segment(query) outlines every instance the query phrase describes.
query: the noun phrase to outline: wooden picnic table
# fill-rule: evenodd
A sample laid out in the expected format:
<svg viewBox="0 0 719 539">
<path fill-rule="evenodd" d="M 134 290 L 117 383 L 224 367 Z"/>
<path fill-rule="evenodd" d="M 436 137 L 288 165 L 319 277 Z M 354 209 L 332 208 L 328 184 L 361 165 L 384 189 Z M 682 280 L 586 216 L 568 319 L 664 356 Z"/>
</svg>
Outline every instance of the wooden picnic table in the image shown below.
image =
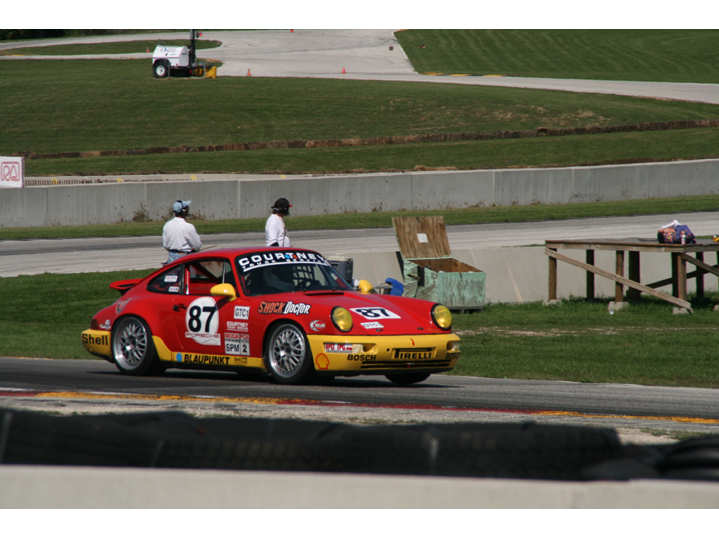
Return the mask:
<svg viewBox="0 0 719 539">
<path fill-rule="evenodd" d="M 706 239 L 697 239 L 695 243 L 683 245 L 658 243 L 656 238 L 628 238 L 620 239 L 545 240 L 545 251 L 549 259 L 548 297 L 549 301 L 557 299 L 557 261 L 562 261 L 586 270 L 586 296 L 590 299 L 594 299 L 594 274 L 615 281 L 615 302 L 624 302 L 624 286 L 630 287 L 626 294 L 629 300 L 638 299 L 642 292 L 691 311 L 691 307 L 687 299 L 687 280 L 693 277 L 696 281 L 696 293 L 699 298 L 704 296 L 704 276 L 708 273 L 719 276 L 719 243 Z M 663 280 L 647 284 L 640 284 L 640 252 L 671 253 L 671 277 Z M 616 251 L 615 273 L 597 267 L 594 263 L 594 250 Z M 586 263 L 557 252 L 559 249 L 578 249 L 586 251 Z M 717 265 L 712 266 L 704 262 L 704 253 L 717 252 Z M 672 284 L 672 295 L 655 289 Z M 624 276 L 625 252 L 628 252 L 628 278 Z M 697 269 L 687 274 L 687 263 L 694 265 Z"/>
</svg>

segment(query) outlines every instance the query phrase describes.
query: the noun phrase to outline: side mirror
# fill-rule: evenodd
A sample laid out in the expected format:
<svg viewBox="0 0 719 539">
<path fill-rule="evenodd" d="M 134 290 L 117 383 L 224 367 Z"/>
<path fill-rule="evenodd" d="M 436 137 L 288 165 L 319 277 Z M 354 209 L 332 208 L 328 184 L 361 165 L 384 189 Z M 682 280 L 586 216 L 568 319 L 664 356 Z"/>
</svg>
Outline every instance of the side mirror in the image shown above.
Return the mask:
<svg viewBox="0 0 719 539">
<path fill-rule="evenodd" d="M 210 293 L 212 296 L 225 297 L 232 301 L 237 298 L 237 294 L 235 288 L 229 284 L 225 283 L 216 285 L 211 288 Z"/>
</svg>

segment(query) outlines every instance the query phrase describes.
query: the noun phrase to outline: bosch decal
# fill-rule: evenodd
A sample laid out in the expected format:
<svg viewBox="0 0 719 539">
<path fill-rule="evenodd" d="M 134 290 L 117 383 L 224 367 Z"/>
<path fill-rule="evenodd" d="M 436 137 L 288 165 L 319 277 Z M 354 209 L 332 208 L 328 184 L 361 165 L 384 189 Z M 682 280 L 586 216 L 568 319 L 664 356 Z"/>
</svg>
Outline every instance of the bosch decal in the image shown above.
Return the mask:
<svg viewBox="0 0 719 539">
<path fill-rule="evenodd" d="M 246 356 L 250 355 L 249 338 L 249 334 L 229 333 L 224 333 L 225 347 L 225 353 L 229 355 L 239 355 Z"/>
<path fill-rule="evenodd" d="M 310 313 L 311 305 L 302 303 L 284 302 L 272 302 L 262 301 L 258 308 L 258 314 L 293 314 L 296 316 L 308 314 Z"/>
<path fill-rule="evenodd" d="M 377 356 L 376 355 L 368 354 L 356 354 L 352 355 L 352 354 L 347 356 L 349 361 L 350 361 L 373 362 L 377 360 Z"/>
<path fill-rule="evenodd" d="M 312 330 L 316 332 L 324 331 L 326 328 L 326 323 L 320 320 L 313 320 L 309 325 Z"/>
<path fill-rule="evenodd" d="M 218 331 L 219 323 L 217 313 L 217 306 L 213 297 L 201 297 L 194 300 L 190 305 L 187 310 L 185 318 L 187 330 L 185 334 L 185 338 L 190 338 L 199 344 L 214 346 L 221 346 L 221 340 Z"/>
<path fill-rule="evenodd" d="M 373 307 L 369 308 L 355 308 L 349 309 L 367 319 L 373 320 L 386 319 L 400 319 L 401 317 L 395 313 L 387 309 L 378 307 Z"/>
<path fill-rule="evenodd" d="M 234 320 L 249 320 L 249 310 L 250 310 L 249 306 L 234 306 Z"/>
<path fill-rule="evenodd" d="M 317 253 L 305 252 L 289 252 L 275 251 L 255 254 L 240 258 L 237 262 L 244 272 L 260 267 L 271 265 L 306 263 L 330 266 L 330 263 L 323 257 Z"/>
</svg>

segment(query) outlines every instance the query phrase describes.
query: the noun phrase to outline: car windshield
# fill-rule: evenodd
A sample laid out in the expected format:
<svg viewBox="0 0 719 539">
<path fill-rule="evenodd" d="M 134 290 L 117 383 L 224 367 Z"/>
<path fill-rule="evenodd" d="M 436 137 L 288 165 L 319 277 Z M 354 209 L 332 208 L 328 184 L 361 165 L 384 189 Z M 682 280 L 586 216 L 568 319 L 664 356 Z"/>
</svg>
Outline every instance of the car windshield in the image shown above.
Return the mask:
<svg viewBox="0 0 719 539">
<path fill-rule="evenodd" d="M 237 258 L 236 263 L 246 294 L 252 296 L 289 292 L 312 291 L 347 290 L 351 288 L 324 257 L 316 253 L 300 251 L 270 251 L 245 255 Z"/>
</svg>

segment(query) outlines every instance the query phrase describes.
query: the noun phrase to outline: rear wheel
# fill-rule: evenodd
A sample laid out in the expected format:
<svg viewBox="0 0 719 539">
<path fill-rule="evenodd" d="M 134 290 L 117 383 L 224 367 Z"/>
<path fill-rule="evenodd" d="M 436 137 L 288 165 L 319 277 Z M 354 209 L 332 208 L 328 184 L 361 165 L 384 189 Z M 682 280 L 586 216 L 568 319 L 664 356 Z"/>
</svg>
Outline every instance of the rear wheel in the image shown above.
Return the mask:
<svg viewBox="0 0 719 539">
<path fill-rule="evenodd" d="M 127 316 L 116 322 L 113 328 L 111 346 L 113 358 L 120 371 L 126 374 L 135 375 L 159 375 L 165 370 L 159 360 L 152 340 L 152 336 L 149 326 L 140 318 L 133 316 Z"/>
<path fill-rule="evenodd" d="M 153 73 L 156 78 L 164 78 L 169 76 L 169 66 L 163 61 L 159 61 L 154 64 L 153 69 Z"/>
<path fill-rule="evenodd" d="M 296 384 L 310 381 L 315 374 L 309 344 L 302 329 L 290 323 L 283 323 L 274 328 L 267 342 L 265 358 L 266 367 L 275 381 L 282 384 Z"/>
<path fill-rule="evenodd" d="M 386 375 L 387 378 L 392 382 L 399 385 L 409 385 L 421 382 L 429 378 L 430 374 L 422 373 L 408 373 L 406 374 L 400 374 Z"/>
</svg>

